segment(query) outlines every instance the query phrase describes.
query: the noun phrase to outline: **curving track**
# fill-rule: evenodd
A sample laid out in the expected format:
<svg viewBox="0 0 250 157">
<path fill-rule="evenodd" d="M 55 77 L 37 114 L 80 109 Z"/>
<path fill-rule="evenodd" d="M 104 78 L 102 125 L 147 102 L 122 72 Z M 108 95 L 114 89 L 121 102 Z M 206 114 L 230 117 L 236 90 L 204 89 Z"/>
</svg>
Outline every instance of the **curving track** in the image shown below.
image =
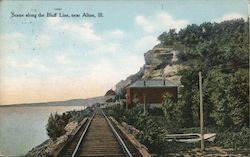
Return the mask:
<svg viewBox="0 0 250 157">
<path fill-rule="evenodd" d="M 138 156 L 136 149 L 132 146 L 128 140 L 124 139 L 119 130 L 116 130 L 116 127 L 112 125 L 109 120 L 100 108 L 97 108 L 94 112 L 92 116 L 88 121 L 88 123 L 83 126 L 69 143 L 68 142 L 59 154 L 60 157 L 127 157 Z"/>
</svg>

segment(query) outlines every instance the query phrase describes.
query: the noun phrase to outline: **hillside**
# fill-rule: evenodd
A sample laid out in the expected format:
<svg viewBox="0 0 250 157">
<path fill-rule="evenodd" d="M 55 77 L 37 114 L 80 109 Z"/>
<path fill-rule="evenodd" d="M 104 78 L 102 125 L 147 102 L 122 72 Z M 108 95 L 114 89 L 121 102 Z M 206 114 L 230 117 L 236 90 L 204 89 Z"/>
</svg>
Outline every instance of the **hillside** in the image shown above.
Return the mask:
<svg viewBox="0 0 250 157">
<path fill-rule="evenodd" d="M 205 123 L 209 125 L 228 126 L 240 126 L 248 125 L 248 92 L 248 82 L 249 78 L 248 59 L 249 51 L 248 46 L 249 42 L 248 37 L 248 22 L 241 19 L 236 19 L 228 21 L 224 21 L 220 23 L 215 23 L 205 22 L 199 25 L 193 24 L 186 27 L 177 32 L 172 28 L 167 32 L 163 32 L 158 38 L 160 43 L 144 54 L 145 63 L 138 73 L 130 76 L 116 85 L 116 92 L 124 95 L 127 86 L 139 79 L 154 79 L 165 78 L 174 82 L 174 83 L 183 87 L 181 91 L 179 91 L 182 96 L 178 103 L 180 115 L 182 118 L 181 124 L 186 127 L 198 126 L 199 122 L 194 119 L 199 119 L 199 109 L 196 104 L 199 104 L 198 76 L 198 72 L 201 71 L 203 76 L 204 100 L 206 113 L 205 119 Z"/>
<path fill-rule="evenodd" d="M 118 90 L 123 90 L 137 79 L 153 79 L 165 78 L 170 80 L 183 87 L 178 90 L 179 97 L 177 102 L 172 101 L 171 97 L 165 96 L 160 108 L 146 108 L 146 116 L 143 111 L 145 106 L 135 101 L 130 110 L 126 110 L 122 105 L 118 106 L 110 107 L 109 112 L 118 120 L 123 121 L 143 131 L 143 135 L 139 136 L 140 141 L 147 146 L 151 152 L 165 156 L 173 155 L 173 150 L 179 153 L 185 151 L 189 154 L 191 149 L 198 151 L 200 146 L 193 144 L 166 142 L 165 139 L 166 134 L 192 133 L 200 133 L 200 96 L 203 97 L 203 109 L 204 127 L 203 129 L 205 133 L 216 133 L 216 138 L 214 142 L 205 142 L 206 148 L 205 152 L 208 153 L 218 151 L 218 146 L 220 150 L 226 149 L 231 150 L 229 154 L 241 153 L 234 156 L 246 156 L 249 152 L 249 47 L 249 22 L 242 19 L 235 19 L 218 23 L 205 22 L 199 25 L 194 24 L 189 25 L 177 32 L 173 29 L 162 33 L 158 38 L 160 43 L 144 54 L 145 63 L 140 71 L 117 84 Z M 202 76 L 202 95 L 200 93 L 199 79 L 198 75 L 200 72 Z M 214 154 L 211 156 L 220 156 Z M 205 156 L 200 154 L 197 156 Z"/>
<path fill-rule="evenodd" d="M 186 67 L 186 62 L 182 61 L 179 57 L 180 51 L 178 48 L 175 48 L 164 46 L 161 44 L 155 46 L 152 50 L 148 50 L 144 55 L 145 64 L 142 67 L 136 74 L 131 75 L 124 80 L 122 80 L 118 83 L 116 85 L 116 93 L 120 93 L 121 95 L 125 95 L 125 89 L 131 84 L 138 80 L 143 79 L 167 79 L 180 86 L 181 84 L 180 80 L 181 76 L 178 72 Z"/>
</svg>

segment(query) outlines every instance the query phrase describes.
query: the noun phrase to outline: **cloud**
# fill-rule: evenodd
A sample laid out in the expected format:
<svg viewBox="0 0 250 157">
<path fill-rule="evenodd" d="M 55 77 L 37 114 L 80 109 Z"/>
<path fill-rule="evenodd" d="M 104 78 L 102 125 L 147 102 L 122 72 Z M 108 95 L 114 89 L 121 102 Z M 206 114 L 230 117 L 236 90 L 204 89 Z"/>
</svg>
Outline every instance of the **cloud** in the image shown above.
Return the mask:
<svg viewBox="0 0 250 157">
<path fill-rule="evenodd" d="M 14 65 L 18 70 L 18 68 L 22 68 L 26 69 L 29 73 L 31 75 L 33 75 L 33 71 L 31 70 L 40 71 L 46 72 L 48 71 L 48 67 L 47 67 L 38 60 L 40 59 L 34 58 L 29 61 L 25 62 L 24 61 L 22 62 L 16 62 L 16 64 Z"/>
<path fill-rule="evenodd" d="M 55 26 L 61 23 L 62 21 L 63 20 L 59 17 L 50 17 L 48 18 L 47 19 L 47 24 L 50 26 Z"/>
<path fill-rule="evenodd" d="M 1 99 L 0 104 L 6 104 L 26 102 L 52 101 L 61 100 L 65 100 L 75 98 L 85 98 L 104 95 L 106 91 L 114 86 L 119 80 L 123 78 L 120 72 L 119 73 L 120 69 L 116 69 L 113 64 L 106 60 L 102 60 L 97 63 L 92 65 L 88 72 L 83 73 L 78 77 L 69 77 L 62 75 L 56 75 L 58 74 L 51 75 L 45 79 L 41 78 L 31 78 L 21 77 L 17 78 L 1 77 L 1 83 L 2 87 L 0 90 L 1 95 Z"/>
<path fill-rule="evenodd" d="M 105 34 L 104 35 L 104 36 L 114 38 L 120 38 L 124 37 L 124 32 L 120 30 L 114 30 L 109 32 Z"/>
<path fill-rule="evenodd" d="M 229 20 L 242 18 L 246 20 L 247 18 L 247 16 L 245 15 L 243 15 L 239 13 L 235 12 L 236 13 L 230 13 L 226 14 L 221 17 L 213 19 L 212 21 L 216 22 L 220 22 Z"/>
<path fill-rule="evenodd" d="M 93 23 L 86 21 L 81 23 L 77 23 L 67 22 L 64 21 L 60 18 L 48 18 L 47 23 L 47 27 L 58 31 L 59 30 L 62 32 L 66 33 L 64 34 L 69 34 L 70 36 L 79 37 L 82 41 L 87 42 L 96 42 L 101 40 L 101 37 L 96 34 L 94 30 Z"/>
<path fill-rule="evenodd" d="M 51 41 L 51 39 L 49 35 L 45 35 L 43 34 L 38 36 L 37 36 L 35 40 L 34 44 L 39 46 L 42 47 L 50 45 Z"/>
<path fill-rule="evenodd" d="M 19 32 L 12 32 L 14 33 L 9 33 L 1 34 L 0 38 L 2 39 L 0 40 L 10 40 L 15 39 L 13 40 L 20 39 L 21 39 L 25 37 L 24 34 L 23 34 Z"/>
<path fill-rule="evenodd" d="M 42 71 L 47 71 L 48 69 L 45 65 L 40 62 L 39 59 L 35 58 L 33 58 L 30 60 L 17 60 L 13 58 L 7 58 L 5 59 L 4 59 L 0 65 L 1 65 L 1 68 L 14 68 L 20 71 L 23 71 L 20 69 L 24 69 L 28 70 L 33 69 L 37 71 L 37 70 Z"/>
<path fill-rule="evenodd" d="M 114 28 L 109 30 L 96 30 L 94 23 L 86 21 L 78 22 L 67 21 L 60 18 L 47 18 L 45 22 L 45 26 L 35 39 L 35 45 L 46 48 L 35 55 L 31 49 L 23 50 L 28 57 L 21 60 L 23 54 L 10 56 L 17 60 L 10 60 L 4 70 L 6 78 L 3 83 L 6 88 L 2 89 L 3 97 L 5 102 L 9 101 L 9 103 L 48 101 L 69 99 L 74 98 L 86 98 L 100 95 L 104 95 L 107 90 L 111 88 L 119 81 L 136 72 L 143 66 L 144 62 L 143 53 L 157 44 L 157 36 L 159 32 L 166 31 L 166 24 L 161 24 L 160 20 L 166 18 L 159 16 L 162 14 L 155 14 L 157 17 L 153 24 L 149 22 L 153 16 L 148 18 L 142 16 L 142 25 L 138 25 L 141 27 L 135 27 L 135 31 L 141 30 L 142 26 L 153 25 L 148 32 L 134 34 L 133 30 L 129 31 L 125 31 L 121 29 Z M 31 35 L 26 34 L 25 41 L 31 41 L 35 38 Z M 14 70 L 19 73 L 12 76 Z M 16 37 L 22 37 L 16 33 Z"/>
<path fill-rule="evenodd" d="M 67 57 L 64 55 L 59 55 L 61 56 L 56 56 L 55 59 L 57 63 L 62 64 L 70 64 L 71 62 L 68 57 Z"/>
<path fill-rule="evenodd" d="M 120 44 L 116 42 L 103 42 L 98 44 L 94 46 L 93 45 L 93 49 L 88 49 L 84 51 L 84 54 L 88 56 L 90 55 L 94 56 L 95 55 L 110 55 L 114 54 L 121 53 L 121 50 L 122 48 L 121 44 Z"/>
<path fill-rule="evenodd" d="M 136 22 L 139 26 L 143 26 L 141 27 L 145 30 L 144 31 L 148 32 L 152 32 L 155 31 L 155 27 L 154 24 L 150 23 L 149 19 L 148 21 L 144 16 L 137 16 L 136 18 Z"/>
<path fill-rule="evenodd" d="M 148 50 L 152 48 L 154 46 L 160 42 L 156 40 L 158 39 L 154 36 L 152 35 L 145 35 L 147 36 L 143 36 L 140 40 L 136 41 L 135 46 L 135 48 L 143 52 Z"/>
<path fill-rule="evenodd" d="M 169 29 L 174 28 L 177 30 L 184 27 L 188 24 L 191 23 L 187 20 L 176 20 L 169 14 L 165 12 L 158 12 L 153 16 L 149 17 L 145 17 L 140 15 L 135 18 L 135 21 L 138 26 L 142 27 L 143 30 L 148 33 L 161 32 L 165 31 Z"/>
<path fill-rule="evenodd" d="M 0 36 L 0 42 L 1 40 L 0 47 L 1 53 L 10 53 L 10 52 L 14 53 L 19 51 L 23 48 L 25 44 L 24 44 L 27 39 L 25 35 L 21 33 L 17 32 L 12 32 L 14 33 L 1 33 Z"/>
<path fill-rule="evenodd" d="M 61 27 L 65 30 L 68 31 L 75 33 L 75 35 L 79 34 L 81 37 L 81 39 L 87 42 L 95 42 L 100 40 L 101 38 L 97 35 L 95 33 L 93 28 L 93 24 L 89 22 L 85 22 L 81 24 L 77 24 L 69 23 L 65 24 Z"/>
<path fill-rule="evenodd" d="M 130 75 L 134 74 L 139 71 L 139 69 L 143 66 L 144 62 L 144 58 L 142 54 L 141 55 L 135 52 L 133 52 L 131 53 L 135 55 L 126 55 L 126 53 L 121 54 L 120 59 L 119 59 L 116 61 L 119 66 L 120 63 L 120 67 L 117 68 L 119 68 L 117 72 L 118 73 L 123 76 L 122 79 L 124 79 Z M 122 70 L 122 71 L 120 70 L 121 68 Z M 119 80 L 116 82 L 117 83 Z M 124 59 L 125 58 L 127 59 Z"/>
<path fill-rule="evenodd" d="M 1 69 L 9 67 L 15 67 L 17 65 L 17 61 L 16 60 L 12 58 L 12 59 L 5 57 L 7 58 L 2 59 L 4 58 L 1 59 L 0 66 Z"/>
</svg>

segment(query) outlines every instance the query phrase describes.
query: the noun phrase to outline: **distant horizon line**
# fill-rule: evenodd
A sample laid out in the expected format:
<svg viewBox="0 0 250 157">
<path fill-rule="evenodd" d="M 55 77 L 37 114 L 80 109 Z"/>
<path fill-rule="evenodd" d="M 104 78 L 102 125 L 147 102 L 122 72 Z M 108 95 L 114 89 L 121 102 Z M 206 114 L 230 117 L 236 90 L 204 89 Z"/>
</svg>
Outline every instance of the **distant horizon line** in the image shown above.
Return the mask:
<svg viewBox="0 0 250 157">
<path fill-rule="evenodd" d="M 42 104 L 52 103 L 63 102 L 74 100 L 85 100 L 93 98 L 104 97 L 104 95 L 99 95 L 101 96 L 96 96 L 85 98 L 76 98 L 61 100 L 55 100 L 40 102 L 25 102 L 21 103 L 5 104 L 0 104 L 0 107 L 13 106 L 29 105 Z M 73 106 L 71 105 L 70 105 L 68 106 Z"/>
</svg>

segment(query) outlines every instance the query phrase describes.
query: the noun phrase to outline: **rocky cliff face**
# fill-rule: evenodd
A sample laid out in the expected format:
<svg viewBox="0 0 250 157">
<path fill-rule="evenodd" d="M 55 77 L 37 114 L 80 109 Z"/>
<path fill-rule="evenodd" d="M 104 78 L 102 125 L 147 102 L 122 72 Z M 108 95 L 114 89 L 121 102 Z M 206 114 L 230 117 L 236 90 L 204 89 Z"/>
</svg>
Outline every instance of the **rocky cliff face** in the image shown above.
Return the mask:
<svg viewBox="0 0 250 157">
<path fill-rule="evenodd" d="M 155 48 L 151 50 L 150 50 L 144 54 L 145 64 L 146 65 L 151 65 L 156 67 L 168 64 L 171 64 L 172 62 L 173 56 L 172 49 L 168 48 Z"/>
<path fill-rule="evenodd" d="M 179 51 L 171 48 L 153 48 L 153 49 L 144 54 L 145 61 L 144 70 L 144 74 L 142 78 L 143 79 L 167 79 L 173 82 L 178 85 L 180 85 L 180 76 L 178 76 L 178 71 L 183 68 L 183 66 L 179 61 L 178 57 Z"/>
<path fill-rule="evenodd" d="M 171 81 L 177 85 L 181 85 L 180 82 L 180 76 L 178 75 L 178 71 L 183 68 L 184 68 L 184 65 L 180 62 L 178 58 L 178 53 L 179 55 L 180 51 L 172 48 L 160 48 L 156 46 L 156 47 L 151 50 L 150 50 L 144 54 L 145 63 L 138 73 L 135 74 L 130 76 L 116 84 L 116 88 L 115 92 L 118 94 L 124 95 L 126 87 L 138 80 L 143 79 L 167 79 Z"/>
<path fill-rule="evenodd" d="M 118 83 L 117 83 L 115 87 L 117 88 L 115 90 L 116 94 L 122 95 L 125 95 L 126 90 L 126 86 L 127 87 L 131 84 L 140 79 L 141 79 L 144 74 L 144 69 L 142 68 L 135 74 L 131 75 L 124 80 L 122 80 Z"/>
</svg>

